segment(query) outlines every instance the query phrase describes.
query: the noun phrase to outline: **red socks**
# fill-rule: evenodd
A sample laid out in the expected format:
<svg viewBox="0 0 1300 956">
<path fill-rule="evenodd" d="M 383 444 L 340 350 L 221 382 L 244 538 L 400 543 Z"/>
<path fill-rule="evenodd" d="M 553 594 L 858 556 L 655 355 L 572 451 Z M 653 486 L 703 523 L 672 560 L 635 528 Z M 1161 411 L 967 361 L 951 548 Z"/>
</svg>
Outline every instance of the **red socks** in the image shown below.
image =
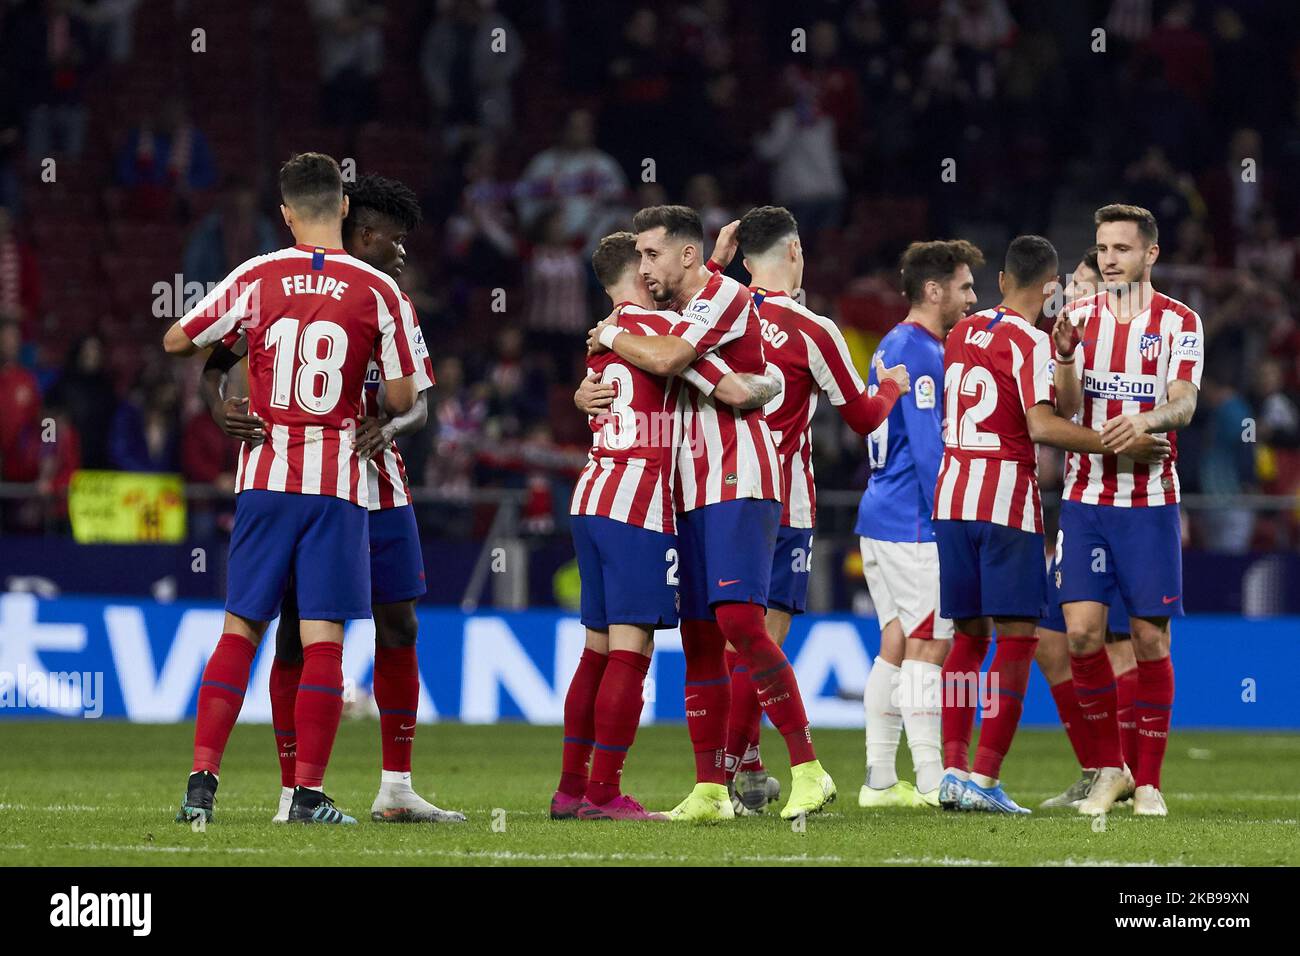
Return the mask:
<svg viewBox="0 0 1300 956">
<path fill-rule="evenodd" d="M 1085 727 L 1072 678 L 1068 678 L 1049 687 L 1061 721 L 1080 767 L 1090 769 L 1094 768 L 1088 748 L 1089 737 Z"/>
<path fill-rule="evenodd" d="M 1118 705 L 1116 680 L 1105 648 L 1101 647 L 1094 652 L 1080 657 L 1071 656 L 1071 668 L 1076 692 L 1089 739 L 1089 752 L 1096 767 L 1122 767 L 1124 762 L 1117 716 Z"/>
<path fill-rule="evenodd" d="M 256 648 L 252 642 L 237 634 L 224 633 L 204 668 L 198 696 L 195 735 L 193 771 L 209 771 L 217 775 L 225 747 L 242 705 Z"/>
<path fill-rule="evenodd" d="M 380 713 L 383 770 L 410 773 L 411 759 L 419 696 L 419 678 L 415 645 L 396 647 L 376 645 L 373 680 L 373 694 Z"/>
<path fill-rule="evenodd" d="M 749 670 L 740 660 L 740 655 L 734 651 L 726 651 L 726 658 L 731 678 L 731 698 L 726 749 L 726 775 L 730 780 L 742 766 L 748 753 L 759 740 L 762 712 L 754 686 L 749 676 Z"/>
<path fill-rule="evenodd" d="M 689 733 L 695 755 L 697 782 L 725 784 L 725 749 L 731 689 L 725 658 L 726 640 L 716 622 L 705 620 L 683 620 L 680 625 L 686 666 L 685 683 L 685 711 Z"/>
<path fill-rule="evenodd" d="M 302 672 L 294 709 L 295 725 L 299 737 L 294 782 L 299 786 L 320 788 L 336 735 L 343 707 L 342 644 L 321 642 L 304 647 Z"/>
<path fill-rule="evenodd" d="M 1137 693 L 1134 707 L 1137 719 L 1136 731 L 1138 758 L 1135 773 L 1136 786 L 1150 785 L 1159 789 L 1161 769 L 1166 748 L 1174 695 L 1174 675 L 1170 656 L 1159 660 L 1151 661 L 1139 660 L 1137 664 Z"/>
<path fill-rule="evenodd" d="M 1117 718 L 1121 735 L 1122 752 L 1126 763 L 1136 775 L 1138 765 L 1138 751 L 1137 722 L 1134 706 L 1137 693 L 1138 677 L 1138 670 L 1136 667 L 1116 676 L 1117 692 Z"/>
<path fill-rule="evenodd" d="M 595 748 L 590 777 L 586 790 L 586 800 L 597 806 L 602 806 L 620 796 L 620 782 L 626 757 L 635 737 L 643 704 L 642 691 L 651 658 L 631 651 L 616 650 L 610 652 L 595 702 Z"/>
<path fill-rule="evenodd" d="M 277 657 L 273 661 L 270 674 L 270 695 L 272 720 L 281 772 L 282 787 L 291 787 L 295 786 L 295 765 L 297 738 L 294 712 L 297 693 L 303 666 L 302 662 L 285 663 Z"/>
<path fill-rule="evenodd" d="M 979 676 L 991 639 L 958 632 L 941 670 L 943 691 L 941 722 L 943 746 L 944 767 L 968 772 L 969 747 L 976 711 L 979 701 Z"/>
<path fill-rule="evenodd" d="M 990 710 L 985 713 L 973 767 L 973 772 L 997 779 L 1000 775 L 1000 768 L 1015 735 L 1021 715 L 1037 638 L 1032 636 L 999 636 L 990 669 L 989 686 L 995 695 Z"/>
<path fill-rule="evenodd" d="M 725 638 L 737 651 L 757 692 L 760 706 L 786 741 L 792 767 L 816 759 L 805 709 L 793 670 L 783 652 L 767 633 L 764 621 L 765 609 L 757 604 L 736 602 L 717 605 L 715 612 L 718 625 Z"/>
<path fill-rule="evenodd" d="M 558 791 L 572 797 L 583 797 L 588 783 L 588 764 L 595 741 L 595 714 L 597 694 L 607 663 L 607 657 L 587 647 L 583 652 L 565 698 L 562 773 Z"/>
</svg>

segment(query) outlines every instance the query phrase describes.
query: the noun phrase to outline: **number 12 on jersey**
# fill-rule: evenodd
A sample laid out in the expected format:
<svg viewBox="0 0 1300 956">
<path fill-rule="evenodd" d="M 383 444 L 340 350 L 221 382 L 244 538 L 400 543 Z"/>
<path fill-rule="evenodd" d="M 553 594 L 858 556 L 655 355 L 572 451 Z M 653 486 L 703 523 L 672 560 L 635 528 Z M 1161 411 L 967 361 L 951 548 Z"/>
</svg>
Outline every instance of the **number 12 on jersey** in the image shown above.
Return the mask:
<svg viewBox="0 0 1300 956">
<path fill-rule="evenodd" d="M 1001 448 L 1001 439 L 997 433 L 981 430 L 979 426 L 994 412 L 998 402 L 997 384 L 991 372 L 983 366 L 954 363 L 946 367 L 944 384 L 945 404 L 944 437 L 945 445 L 971 451 L 989 451 Z"/>
</svg>

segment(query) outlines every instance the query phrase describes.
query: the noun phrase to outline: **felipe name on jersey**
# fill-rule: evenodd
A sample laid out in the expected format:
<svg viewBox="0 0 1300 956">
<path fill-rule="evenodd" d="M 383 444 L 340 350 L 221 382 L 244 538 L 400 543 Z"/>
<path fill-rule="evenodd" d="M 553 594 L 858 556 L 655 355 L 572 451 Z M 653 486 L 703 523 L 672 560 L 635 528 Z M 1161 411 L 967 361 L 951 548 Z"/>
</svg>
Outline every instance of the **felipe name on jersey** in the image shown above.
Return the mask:
<svg viewBox="0 0 1300 956">
<path fill-rule="evenodd" d="M 286 296 L 306 294 L 326 295 L 340 302 L 348 287 L 347 282 L 328 275 L 318 274 L 295 274 L 281 277 L 282 290 Z"/>
</svg>

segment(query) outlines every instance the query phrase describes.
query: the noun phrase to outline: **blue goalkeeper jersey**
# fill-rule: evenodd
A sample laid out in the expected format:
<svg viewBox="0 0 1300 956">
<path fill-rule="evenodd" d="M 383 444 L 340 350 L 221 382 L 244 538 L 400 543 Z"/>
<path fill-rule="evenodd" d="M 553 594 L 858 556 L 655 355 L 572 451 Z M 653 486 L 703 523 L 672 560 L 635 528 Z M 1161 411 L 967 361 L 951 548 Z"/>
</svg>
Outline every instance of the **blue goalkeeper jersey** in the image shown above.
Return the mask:
<svg viewBox="0 0 1300 956">
<path fill-rule="evenodd" d="M 898 400 L 886 421 L 866 439 L 871 475 L 859 507 L 856 534 L 877 540 L 893 542 L 929 542 L 935 539 L 932 522 L 935 488 L 943 453 L 942 429 L 944 365 L 942 341 L 919 324 L 904 321 L 885 334 L 873 359 L 868 381 L 868 394 L 874 394 L 878 386 L 874 357 L 879 356 L 885 367 L 904 364 L 910 375 L 911 391 Z"/>
</svg>

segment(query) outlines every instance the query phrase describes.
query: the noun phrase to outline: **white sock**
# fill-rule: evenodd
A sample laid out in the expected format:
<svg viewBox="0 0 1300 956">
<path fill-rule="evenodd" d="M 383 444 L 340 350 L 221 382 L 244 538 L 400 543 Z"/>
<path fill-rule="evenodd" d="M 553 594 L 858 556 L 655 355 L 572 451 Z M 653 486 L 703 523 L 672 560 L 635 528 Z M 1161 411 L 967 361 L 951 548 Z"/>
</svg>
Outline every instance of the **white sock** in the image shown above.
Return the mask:
<svg viewBox="0 0 1300 956">
<path fill-rule="evenodd" d="M 970 780 L 970 772 L 959 770 L 955 768 L 944 768 L 944 775 L 951 775 L 964 782 Z"/>
<path fill-rule="evenodd" d="M 917 789 L 926 794 L 938 787 L 943 771 L 941 748 L 941 665 L 911 659 L 903 661 L 900 670 L 900 709 L 915 772 Z"/>
<path fill-rule="evenodd" d="M 411 773 L 386 770 L 381 770 L 381 787 L 396 786 L 407 788 L 411 788 Z"/>
<path fill-rule="evenodd" d="M 998 785 L 998 778 L 993 778 L 982 774 L 972 773 L 970 779 L 978 786 L 985 789 L 990 789 Z"/>
<path fill-rule="evenodd" d="M 292 797 L 295 788 L 290 786 L 282 786 L 282 797 Z"/>
<path fill-rule="evenodd" d="M 902 729 L 902 715 L 895 703 L 894 693 L 901 669 L 877 656 L 870 671 L 864 694 L 866 717 L 867 784 L 872 789 L 888 789 L 898 781 L 895 765 L 896 756 Z"/>
</svg>

